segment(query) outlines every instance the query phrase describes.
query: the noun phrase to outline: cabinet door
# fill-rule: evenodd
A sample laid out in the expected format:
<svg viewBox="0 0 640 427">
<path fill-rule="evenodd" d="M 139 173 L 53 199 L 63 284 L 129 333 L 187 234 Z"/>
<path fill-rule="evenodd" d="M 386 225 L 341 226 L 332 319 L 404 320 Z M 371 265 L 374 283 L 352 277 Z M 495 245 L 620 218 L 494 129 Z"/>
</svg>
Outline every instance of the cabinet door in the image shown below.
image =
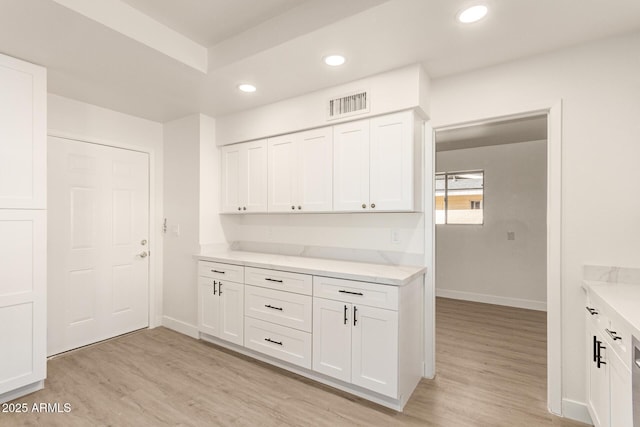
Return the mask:
<svg viewBox="0 0 640 427">
<path fill-rule="evenodd" d="M 333 128 L 334 161 L 333 180 L 333 205 L 334 211 L 363 211 L 370 210 L 369 199 L 369 120 L 364 120 L 338 125 Z"/>
<path fill-rule="evenodd" d="M 232 282 L 222 281 L 219 285 L 219 298 L 220 320 L 218 337 L 239 345 L 243 345 L 244 329 L 244 285 Z"/>
<path fill-rule="evenodd" d="M 220 301 L 218 297 L 218 280 L 211 278 L 199 277 L 198 313 L 199 325 L 199 329 L 200 331 L 213 336 L 219 336 L 220 332 Z M 214 288 L 214 280 L 216 284 Z"/>
<path fill-rule="evenodd" d="M 632 375 L 631 371 L 617 355 L 612 351 L 609 358 L 610 364 L 610 424 L 612 427 L 619 426 L 633 426 L 633 421 L 632 380 Z"/>
<path fill-rule="evenodd" d="M 0 54 L 0 117 L 0 208 L 46 209 L 46 70 L 41 67 Z"/>
<path fill-rule="evenodd" d="M 596 427 L 610 427 L 610 402 L 609 371 L 610 363 L 608 355 L 608 348 L 599 332 L 594 329 L 590 335 L 590 340 L 588 347 L 591 356 L 588 373 L 588 405 L 593 422 Z M 601 361 L 606 363 L 599 366 L 594 360 L 598 350 L 598 344 L 600 348 Z"/>
<path fill-rule="evenodd" d="M 314 298 L 313 307 L 313 353 L 312 362 L 313 370 L 346 382 L 351 382 L 351 360 L 352 308 L 351 304 L 318 298 Z"/>
<path fill-rule="evenodd" d="M 240 171 L 244 149 L 242 144 L 221 147 L 221 206 L 222 212 L 231 213 L 238 213 L 242 209 L 240 197 L 241 187 L 240 179 L 241 173 Z"/>
<path fill-rule="evenodd" d="M 268 212 L 292 212 L 296 209 L 294 197 L 297 189 L 296 174 L 297 173 L 296 162 L 298 160 L 296 139 L 298 134 L 286 135 L 268 140 Z"/>
<path fill-rule="evenodd" d="M 297 178 L 296 209 L 300 206 L 302 212 L 324 212 L 331 211 L 333 206 L 332 187 L 332 179 L 333 171 L 332 164 L 333 158 L 332 127 L 328 127 L 301 133 L 298 142 L 298 153 L 299 159 L 297 164 L 299 165 Z"/>
<path fill-rule="evenodd" d="M 353 304 L 352 367 L 351 383 L 393 398 L 397 398 L 398 390 L 398 313 L 393 311 Z"/>
<path fill-rule="evenodd" d="M 0 209 L 0 324 L 2 328 L 0 335 L 0 394 L 43 380 L 46 374 L 46 213 L 42 210 L 8 210 Z"/>
<path fill-rule="evenodd" d="M 243 212 L 250 212 L 254 213 L 263 212 L 267 212 L 267 144 L 266 140 L 262 140 L 243 144 L 243 152 L 241 168 L 240 189 L 240 203 Z"/>
<path fill-rule="evenodd" d="M 370 207 L 375 206 L 374 210 L 394 211 L 401 210 L 413 210 L 414 181 L 413 176 L 413 112 L 410 111 L 378 117 L 371 119 L 370 152 Z"/>
</svg>

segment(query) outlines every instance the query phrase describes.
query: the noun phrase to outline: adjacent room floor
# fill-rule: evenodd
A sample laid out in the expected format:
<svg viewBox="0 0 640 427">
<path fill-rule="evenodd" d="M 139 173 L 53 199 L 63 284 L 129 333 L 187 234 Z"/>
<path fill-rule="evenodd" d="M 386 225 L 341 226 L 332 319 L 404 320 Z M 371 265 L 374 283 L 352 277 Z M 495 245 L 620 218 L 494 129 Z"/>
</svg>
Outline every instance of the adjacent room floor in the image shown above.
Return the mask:
<svg viewBox="0 0 640 427">
<path fill-rule="evenodd" d="M 62 355 L 48 362 L 48 377 L 45 390 L 20 399 L 14 403 L 58 403 L 61 410 L 66 402 L 72 406 L 69 413 L 0 413 L 0 426 L 32 425 L 45 426 L 153 426 L 170 425 L 193 426 L 229 425 L 252 426 L 290 425 L 335 426 L 373 425 L 442 426 L 584 426 L 578 423 L 551 416 L 546 409 L 546 315 L 542 312 L 437 298 L 437 376 L 435 380 L 423 380 L 401 414 L 287 372 L 163 328 L 142 331 Z"/>
</svg>

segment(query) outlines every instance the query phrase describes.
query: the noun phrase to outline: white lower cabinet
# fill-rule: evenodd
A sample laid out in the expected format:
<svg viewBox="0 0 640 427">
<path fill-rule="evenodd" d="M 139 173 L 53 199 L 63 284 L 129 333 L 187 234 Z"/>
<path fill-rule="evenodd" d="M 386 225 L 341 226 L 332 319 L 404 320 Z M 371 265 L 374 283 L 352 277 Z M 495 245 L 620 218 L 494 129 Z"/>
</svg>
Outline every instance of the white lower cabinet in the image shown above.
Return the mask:
<svg viewBox="0 0 640 427">
<path fill-rule="evenodd" d="M 199 326 L 199 331 L 238 345 L 243 345 L 244 341 L 244 284 L 208 277 L 200 276 L 198 289 L 199 293 L 199 304 L 198 308 Z"/>
<path fill-rule="evenodd" d="M 393 398 L 398 396 L 398 313 L 394 311 L 337 301 L 314 298 L 314 319 L 313 338 L 314 346 L 313 369 L 318 372 L 348 382 Z"/>
<path fill-rule="evenodd" d="M 311 334 L 273 323 L 263 321 L 249 317 L 245 318 L 245 332 L 246 336 L 245 343 L 246 347 L 292 364 L 309 369 L 311 368 Z"/>
<path fill-rule="evenodd" d="M 589 297 L 587 305 L 586 324 L 587 358 L 587 405 L 594 427 L 631 427 L 633 423 L 631 356 L 631 334 L 615 312 L 605 309 L 605 305 L 602 301 Z"/>
<path fill-rule="evenodd" d="M 423 331 L 422 327 L 423 281 L 422 275 L 403 286 L 396 286 L 349 280 L 326 276 L 316 276 L 279 269 L 248 267 L 201 261 L 199 267 L 199 332 L 245 347 L 230 347 L 236 350 L 272 363 L 395 409 L 401 410 L 423 375 Z M 245 283 L 231 282 L 226 278 L 233 278 Z"/>
</svg>

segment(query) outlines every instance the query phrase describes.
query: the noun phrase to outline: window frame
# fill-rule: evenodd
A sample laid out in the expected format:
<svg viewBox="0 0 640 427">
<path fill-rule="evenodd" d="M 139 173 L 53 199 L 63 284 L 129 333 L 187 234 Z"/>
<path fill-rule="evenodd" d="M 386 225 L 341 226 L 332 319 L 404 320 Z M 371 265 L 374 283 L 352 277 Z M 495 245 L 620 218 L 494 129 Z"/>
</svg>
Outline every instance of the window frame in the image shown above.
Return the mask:
<svg viewBox="0 0 640 427">
<path fill-rule="evenodd" d="M 484 226 L 484 212 L 485 188 L 484 184 L 485 180 L 485 169 L 473 169 L 471 170 L 460 170 L 440 172 L 435 173 L 436 181 L 438 176 L 444 177 L 444 196 L 443 201 L 444 219 L 444 223 L 436 223 L 437 226 L 447 225 L 478 226 Z M 480 201 L 480 206 L 479 210 L 482 210 L 482 222 L 473 224 L 465 223 L 450 223 L 449 220 L 448 204 L 449 192 L 448 184 L 450 175 L 474 174 L 472 173 L 482 174 L 482 201 Z M 436 206 L 435 199 L 434 201 L 434 207 Z M 434 193 L 434 200 L 436 196 Z M 471 210 L 475 208 L 470 208 Z"/>
</svg>

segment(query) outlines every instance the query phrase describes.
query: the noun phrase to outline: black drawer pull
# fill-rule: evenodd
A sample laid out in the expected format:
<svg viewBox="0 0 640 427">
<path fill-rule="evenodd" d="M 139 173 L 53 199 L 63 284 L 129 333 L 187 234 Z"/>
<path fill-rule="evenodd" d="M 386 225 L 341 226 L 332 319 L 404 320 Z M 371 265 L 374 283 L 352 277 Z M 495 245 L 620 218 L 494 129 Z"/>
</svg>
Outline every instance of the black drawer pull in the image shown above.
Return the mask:
<svg viewBox="0 0 640 427">
<path fill-rule="evenodd" d="M 592 315 L 594 315 L 599 314 L 597 310 L 593 308 L 589 307 L 585 307 L 588 312 Z"/>
<path fill-rule="evenodd" d="M 225 271 L 221 271 L 213 269 L 212 268 L 211 272 L 221 274 L 226 274 Z"/>
<path fill-rule="evenodd" d="M 283 283 L 283 280 L 269 278 L 265 278 L 264 280 L 272 282 Z"/>
<path fill-rule="evenodd" d="M 357 311 L 358 311 L 356 306 L 354 306 L 353 311 L 353 325 L 356 326 L 357 322 Z"/>
<path fill-rule="evenodd" d="M 617 332 L 609 330 L 610 329 L 605 328 L 605 330 L 608 334 L 614 341 L 618 340 L 622 340 L 622 337 L 618 336 L 617 333 Z"/>
<path fill-rule="evenodd" d="M 267 308 L 268 308 L 276 310 L 283 311 L 283 308 L 282 307 L 278 307 L 272 306 L 268 304 L 264 306 Z"/>
<path fill-rule="evenodd" d="M 283 345 L 282 342 L 275 341 L 269 338 L 265 338 L 265 341 L 273 343 L 281 346 Z"/>
<path fill-rule="evenodd" d="M 343 293 L 353 295 L 363 296 L 363 293 L 359 292 L 354 292 L 343 290 L 339 290 L 339 293 Z"/>
<path fill-rule="evenodd" d="M 348 320 L 347 315 L 347 309 L 348 311 L 347 305 L 344 305 L 344 324 L 346 325 Z"/>
</svg>

